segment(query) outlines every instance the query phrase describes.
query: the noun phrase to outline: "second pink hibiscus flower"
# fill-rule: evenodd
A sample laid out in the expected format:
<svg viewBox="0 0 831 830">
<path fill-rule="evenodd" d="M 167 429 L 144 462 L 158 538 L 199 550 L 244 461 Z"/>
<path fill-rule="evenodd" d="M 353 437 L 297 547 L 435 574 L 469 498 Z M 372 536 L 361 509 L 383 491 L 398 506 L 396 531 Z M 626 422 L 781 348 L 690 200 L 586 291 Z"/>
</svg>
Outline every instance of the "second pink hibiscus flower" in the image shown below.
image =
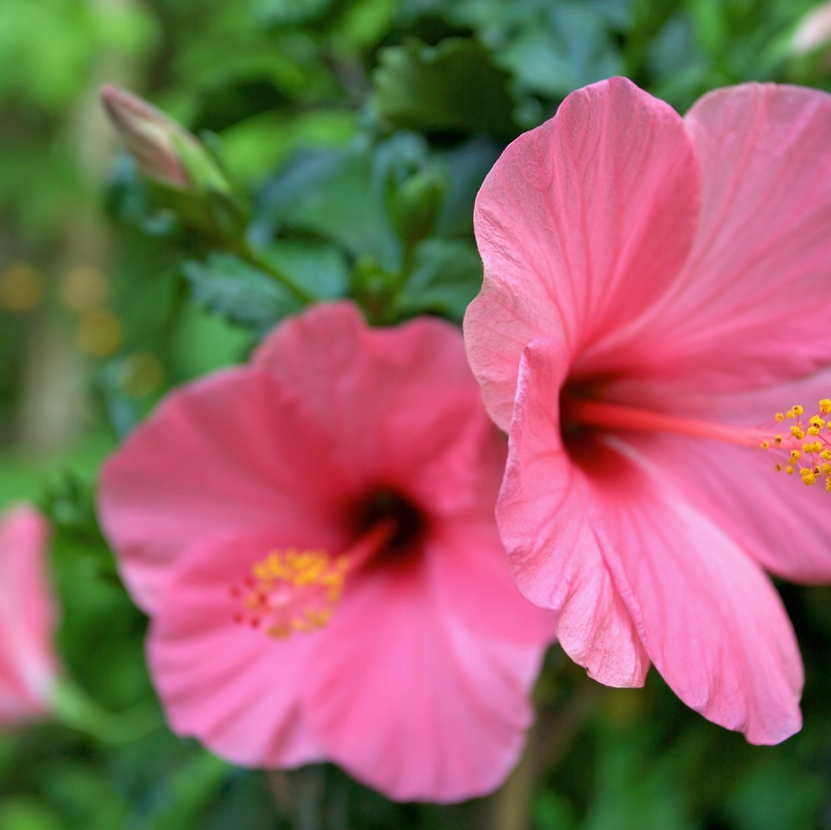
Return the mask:
<svg viewBox="0 0 831 830">
<path fill-rule="evenodd" d="M 496 514 L 518 586 L 534 602 L 558 611 L 558 636 L 564 649 L 600 681 L 616 686 L 641 685 L 651 660 L 682 700 L 714 722 L 742 731 L 755 743 L 777 743 L 799 729 L 803 668 L 791 624 L 763 568 L 788 579 L 810 582 L 831 580 L 831 498 L 822 485 L 830 455 L 824 400 L 831 392 L 831 144 L 831 95 L 794 87 L 749 85 L 716 91 L 702 98 L 685 118 L 624 79 L 614 78 L 569 95 L 554 119 L 515 140 L 492 169 L 478 197 L 474 222 L 486 273 L 482 291 L 464 321 L 468 353 L 493 420 L 510 434 L 509 460 Z M 791 409 L 795 403 L 816 411 L 815 424 Z"/>
<path fill-rule="evenodd" d="M 369 330 L 353 305 L 345 303 L 313 308 L 280 326 L 261 346 L 251 365 L 221 372 L 174 392 L 104 467 L 99 507 L 105 531 L 120 556 L 123 576 L 137 601 L 152 617 L 148 648 L 150 668 L 174 730 L 198 737 L 217 753 L 243 766 L 288 767 L 329 758 L 393 798 L 453 801 L 494 790 L 517 760 L 532 714 L 528 696 L 553 627 L 550 615 L 526 602 L 511 584 L 493 513 L 505 455 L 504 443 L 487 417 L 466 361 L 460 332 L 442 321 L 422 319 L 393 330 Z"/>
</svg>

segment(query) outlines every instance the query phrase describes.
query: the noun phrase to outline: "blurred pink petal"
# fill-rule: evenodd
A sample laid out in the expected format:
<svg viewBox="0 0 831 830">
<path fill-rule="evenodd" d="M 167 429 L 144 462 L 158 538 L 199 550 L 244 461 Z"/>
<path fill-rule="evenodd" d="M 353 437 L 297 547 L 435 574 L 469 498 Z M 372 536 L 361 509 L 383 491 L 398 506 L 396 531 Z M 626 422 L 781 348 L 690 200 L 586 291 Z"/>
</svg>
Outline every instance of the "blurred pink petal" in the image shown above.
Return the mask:
<svg viewBox="0 0 831 830">
<path fill-rule="evenodd" d="M 493 418 L 510 432 L 509 460 L 496 514 L 518 586 L 532 601 L 558 611 L 558 637 L 568 653 L 604 683 L 638 685 L 650 659 L 684 701 L 713 721 L 744 732 L 753 743 L 777 743 L 798 729 L 802 671 L 793 633 L 778 597 L 758 566 L 803 581 L 831 580 L 829 494 L 773 471 L 774 462 L 803 445 L 773 415 L 804 403 L 807 418 L 830 393 L 831 334 L 826 323 L 831 294 L 831 158 L 831 96 L 809 89 L 748 84 L 707 94 L 684 119 L 624 79 L 612 79 L 569 95 L 555 118 L 511 144 L 488 176 L 476 204 L 476 229 L 486 279 L 464 322 L 468 354 Z M 795 462 L 807 483 L 823 477 L 818 450 Z M 785 433 L 780 448 L 773 446 L 777 429 Z"/>
<path fill-rule="evenodd" d="M 297 636 L 275 643 L 261 631 L 249 632 L 232 623 L 235 608 L 228 591 L 266 552 L 280 546 L 280 533 L 254 531 L 209 535 L 187 548 L 176 562 L 161 598 L 163 611 L 153 618 L 148 643 L 149 660 L 157 687 L 173 729 L 180 734 L 197 735 L 218 754 L 236 764 L 255 766 L 295 766 L 326 758 L 302 712 L 300 693 L 313 651 L 307 638 Z"/>
<path fill-rule="evenodd" d="M 505 454 L 504 442 L 488 420 L 457 329 L 436 319 L 421 319 L 395 329 L 369 330 L 353 304 L 317 306 L 279 326 L 259 349 L 251 366 L 217 374 L 175 391 L 108 462 L 102 475 L 100 509 L 103 526 L 119 555 L 126 583 L 153 617 L 148 646 L 151 671 L 174 730 L 200 738 L 211 749 L 238 764 L 284 768 L 327 758 L 393 798 L 455 801 L 494 790 L 516 762 L 532 715 L 528 695 L 553 628 L 553 617 L 525 601 L 512 585 L 493 515 Z"/>
<path fill-rule="evenodd" d="M 831 44 L 831 2 L 826 1 L 818 4 L 803 17 L 792 36 L 790 45 L 792 51 L 796 54 L 806 54 L 821 46 Z"/>
<path fill-rule="evenodd" d="M 7 726 L 47 716 L 58 672 L 58 663 L 52 644 L 57 612 L 48 581 L 45 562 L 48 528 L 44 517 L 33 507 L 21 504 L 0 515 L 0 725 Z"/>
</svg>

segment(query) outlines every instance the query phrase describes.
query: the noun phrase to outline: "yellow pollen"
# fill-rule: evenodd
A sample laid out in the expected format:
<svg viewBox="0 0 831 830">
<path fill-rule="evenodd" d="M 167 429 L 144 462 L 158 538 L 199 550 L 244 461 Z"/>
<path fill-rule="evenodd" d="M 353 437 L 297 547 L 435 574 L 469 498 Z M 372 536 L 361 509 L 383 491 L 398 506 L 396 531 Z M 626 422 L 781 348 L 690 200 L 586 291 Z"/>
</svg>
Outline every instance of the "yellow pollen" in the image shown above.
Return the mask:
<svg viewBox="0 0 831 830">
<path fill-rule="evenodd" d="M 325 550 L 288 550 L 275 551 L 253 565 L 250 576 L 244 581 L 244 589 L 233 588 L 231 594 L 240 599 L 244 610 L 235 617 L 238 623 L 246 623 L 255 628 L 262 626 L 269 636 L 280 639 L 286 638 L 296 631 L 309 633 L 324 627 L 332 617 L 334 606 L 341 596 L 350 564 L 347 556 L 332 558 Z"/>
<path fill-rule="evenodd" d="M 778 472 L 783 469 L 788 476 L 797 471 L 806 487 L 816 484 L 823 477 L 825 481 L 825 489 L 831 493 L 831 434 L 831 398 L 823 398 L 818 403 L 818 410 L 803 420 L 804 408 L 800 405 L 795 405 L 783 413 L 779 412 L 774 415 L 774 421 L 779 424 L 787 418 L 795 419 L 795 423 L 789 426 L 789 435 L 774 434 L 772 438 L 764 437 L 764 432 L 759 439 L 762 449 L 769 449 L 772 444 L 787 450 L 787 458 L 775 464 L 774 469 Z M 802 441 L 807 438 L 805 442 L 795 446 L 797 441 Z"/>
<path fill-rule="evenodd" d="M 813 470 L 807 468 L 803 468 L 800 472 L 803 483 L 807 486 L 810 486 L 816 483 L 817 477 Z"/>
</svg>

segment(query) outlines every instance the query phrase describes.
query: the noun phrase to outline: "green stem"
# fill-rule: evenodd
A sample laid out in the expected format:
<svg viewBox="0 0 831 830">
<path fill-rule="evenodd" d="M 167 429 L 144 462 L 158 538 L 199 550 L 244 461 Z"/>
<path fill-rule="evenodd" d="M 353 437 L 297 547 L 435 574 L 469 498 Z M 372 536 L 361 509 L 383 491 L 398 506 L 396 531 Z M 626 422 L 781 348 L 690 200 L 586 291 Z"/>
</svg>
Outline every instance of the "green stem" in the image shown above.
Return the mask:
<svg viewBox="0 0 831 830">
<path fill-rule="evenodd" d="M 251 265 L 267 273 L 306 305 L 315 302 L 317 298 L 310 294 L 299 286 L 282 271 L 274 267 L 271 263 L 257 255 L 244 239 L 234 252 Z"/>
<path fill-rule="evenodd" d="M 102 709 L 71 681 L 65 679 L 59 681 L 53 692 L 51 702 L 51 712 L 55 720 L 66 726 L 89 735 L 106 744 L 126 744 L 141 738 L 163 725 L 156 707 L 150 702 L 142 702 L 119 714 L 113 714 Z"/>
</svg>

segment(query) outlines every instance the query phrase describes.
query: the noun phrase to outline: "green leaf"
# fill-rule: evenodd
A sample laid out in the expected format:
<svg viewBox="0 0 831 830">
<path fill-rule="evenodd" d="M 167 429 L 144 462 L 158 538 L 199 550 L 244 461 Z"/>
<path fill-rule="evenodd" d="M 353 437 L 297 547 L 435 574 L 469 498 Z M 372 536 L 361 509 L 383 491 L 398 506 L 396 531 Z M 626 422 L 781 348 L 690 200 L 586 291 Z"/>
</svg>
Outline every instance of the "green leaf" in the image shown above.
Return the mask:
<svg viewBox="0 0 831 830">
<path fill-rule="evenodd" d="M 345 296 L 348 290 L 349 270 L 343 255 L 335 246 L 315 243 L 277 241 L 261 252 L 262 257 L 279 271 L 288 275 L 292 282 L 319 300 L 336 299 Z"/>
<path fill-rule="evenodd" d="M 432 239 L 421 243 L 416 250 L 414 271 L 397 298 L 396 306 L 399 317 L 408 317 L 423 313 L 435 313 L 457 321 L 461 320 L 468 305 L 480 290 L 482 279 L 482 265 L 477 251 L 471 243 L 458 240 L 453 241 Z"/>
<path fill-rule="evenodd" d="M 377 42 L 389 28 L 398 10 L 398 0 L 353 0 L 344 9 L 332 32 L 333 40 L 339 50 L 345 53 L 356 53 L 368 48 Z"/>
<path fill-rule="evenodd" d="M 740 830 L 795 830 L 817 826 L 815 822 L 826 800 L 827 790 L 822 777 L 813 771 L 791 766 L 782 758 L 766 757 L 758 762 L 743 778 L 730 795 L 725 809 L 732 820 L 732 825 Z"/>
<path fill-rule="evenodd" d="M 64 826 L 59 820 L 48 808 L 32 799 L 21 797 L 5 798 L 0 811 L 0 830 L 61 830 Z"/>
<path fill-rule="evenodd" d="M 329 7 L 331 0 L 255 0 L 253 7 L 253 14 L 261 25 L 281 25 L 303 23 L 319 18 Z"/>
<path fill-rule="evenodd" d="M 235 324 L 250 328 L 260 336 L 286 315 L 301 310 L 302 304 L 265 272 L 249 264 L 232 254 L 215 253 L 210 255 L 204 264 L 192 259 L 183 265 L 183 271 L 190 285 L 193 300 L 207 310 Z"/>
<path fill-rule="evenodd" d="M 371 255 L 387 268 L 394 269 L 400 265 L 400 245 L 392 229 L 385 207 L 384 171 L 380 169 L 378 151 L 363 140 L 357 142 L 345 152 L 306 152 L 299 154 L 268 184 L 256 209 L 256 218 L 251 230 L 252 239 L 263 245 L 280 231 L 299 231 L 314 234 L 337 243 L 354 256 Z"/>
<path fill-rule="evenodd" d="M 468 39 L 453 38 L 442 41 L 437 47 L 429 47 L 415 39 L 409 39 L 402 45 L 379 50 L 380 64 L 373 74 L 376 105 L 381 114 L 397 127 L 433 133 L 462 133 L 485 132 L 507 138 L 513 137 L 518 131 L 513 119 L 514 101 L 509 91 L 509 75 L 493 65 L 486 49 L 478 43 Z"/>
<path fill-rule="evenodd" d="M 356 114 L 340 109 L 323 109 L 293 115 L 282 111 L 262 113 L 246 119 L 223 132 L 223 156 L 235 180 L 245 183 L 256 182 L 286 160 L 290 154 L 304 148 L 338 148 L 346 146 L 355 133 Z"/>
<path fill-rule="evenodd" d="M 575 89 L 623 72 L 623 59 L 610 36 L 606 22 L 600 14 L 590 8 L 572 3 L 562 3 L 553 8 L 549 19 L 537 25 L 526 25 L 518 36 L 504 49 L 496 54 L 499 64 L 511 70 L 521 85 L 530 91 L 556 97 L 563 97 Z"/>
</svg>

